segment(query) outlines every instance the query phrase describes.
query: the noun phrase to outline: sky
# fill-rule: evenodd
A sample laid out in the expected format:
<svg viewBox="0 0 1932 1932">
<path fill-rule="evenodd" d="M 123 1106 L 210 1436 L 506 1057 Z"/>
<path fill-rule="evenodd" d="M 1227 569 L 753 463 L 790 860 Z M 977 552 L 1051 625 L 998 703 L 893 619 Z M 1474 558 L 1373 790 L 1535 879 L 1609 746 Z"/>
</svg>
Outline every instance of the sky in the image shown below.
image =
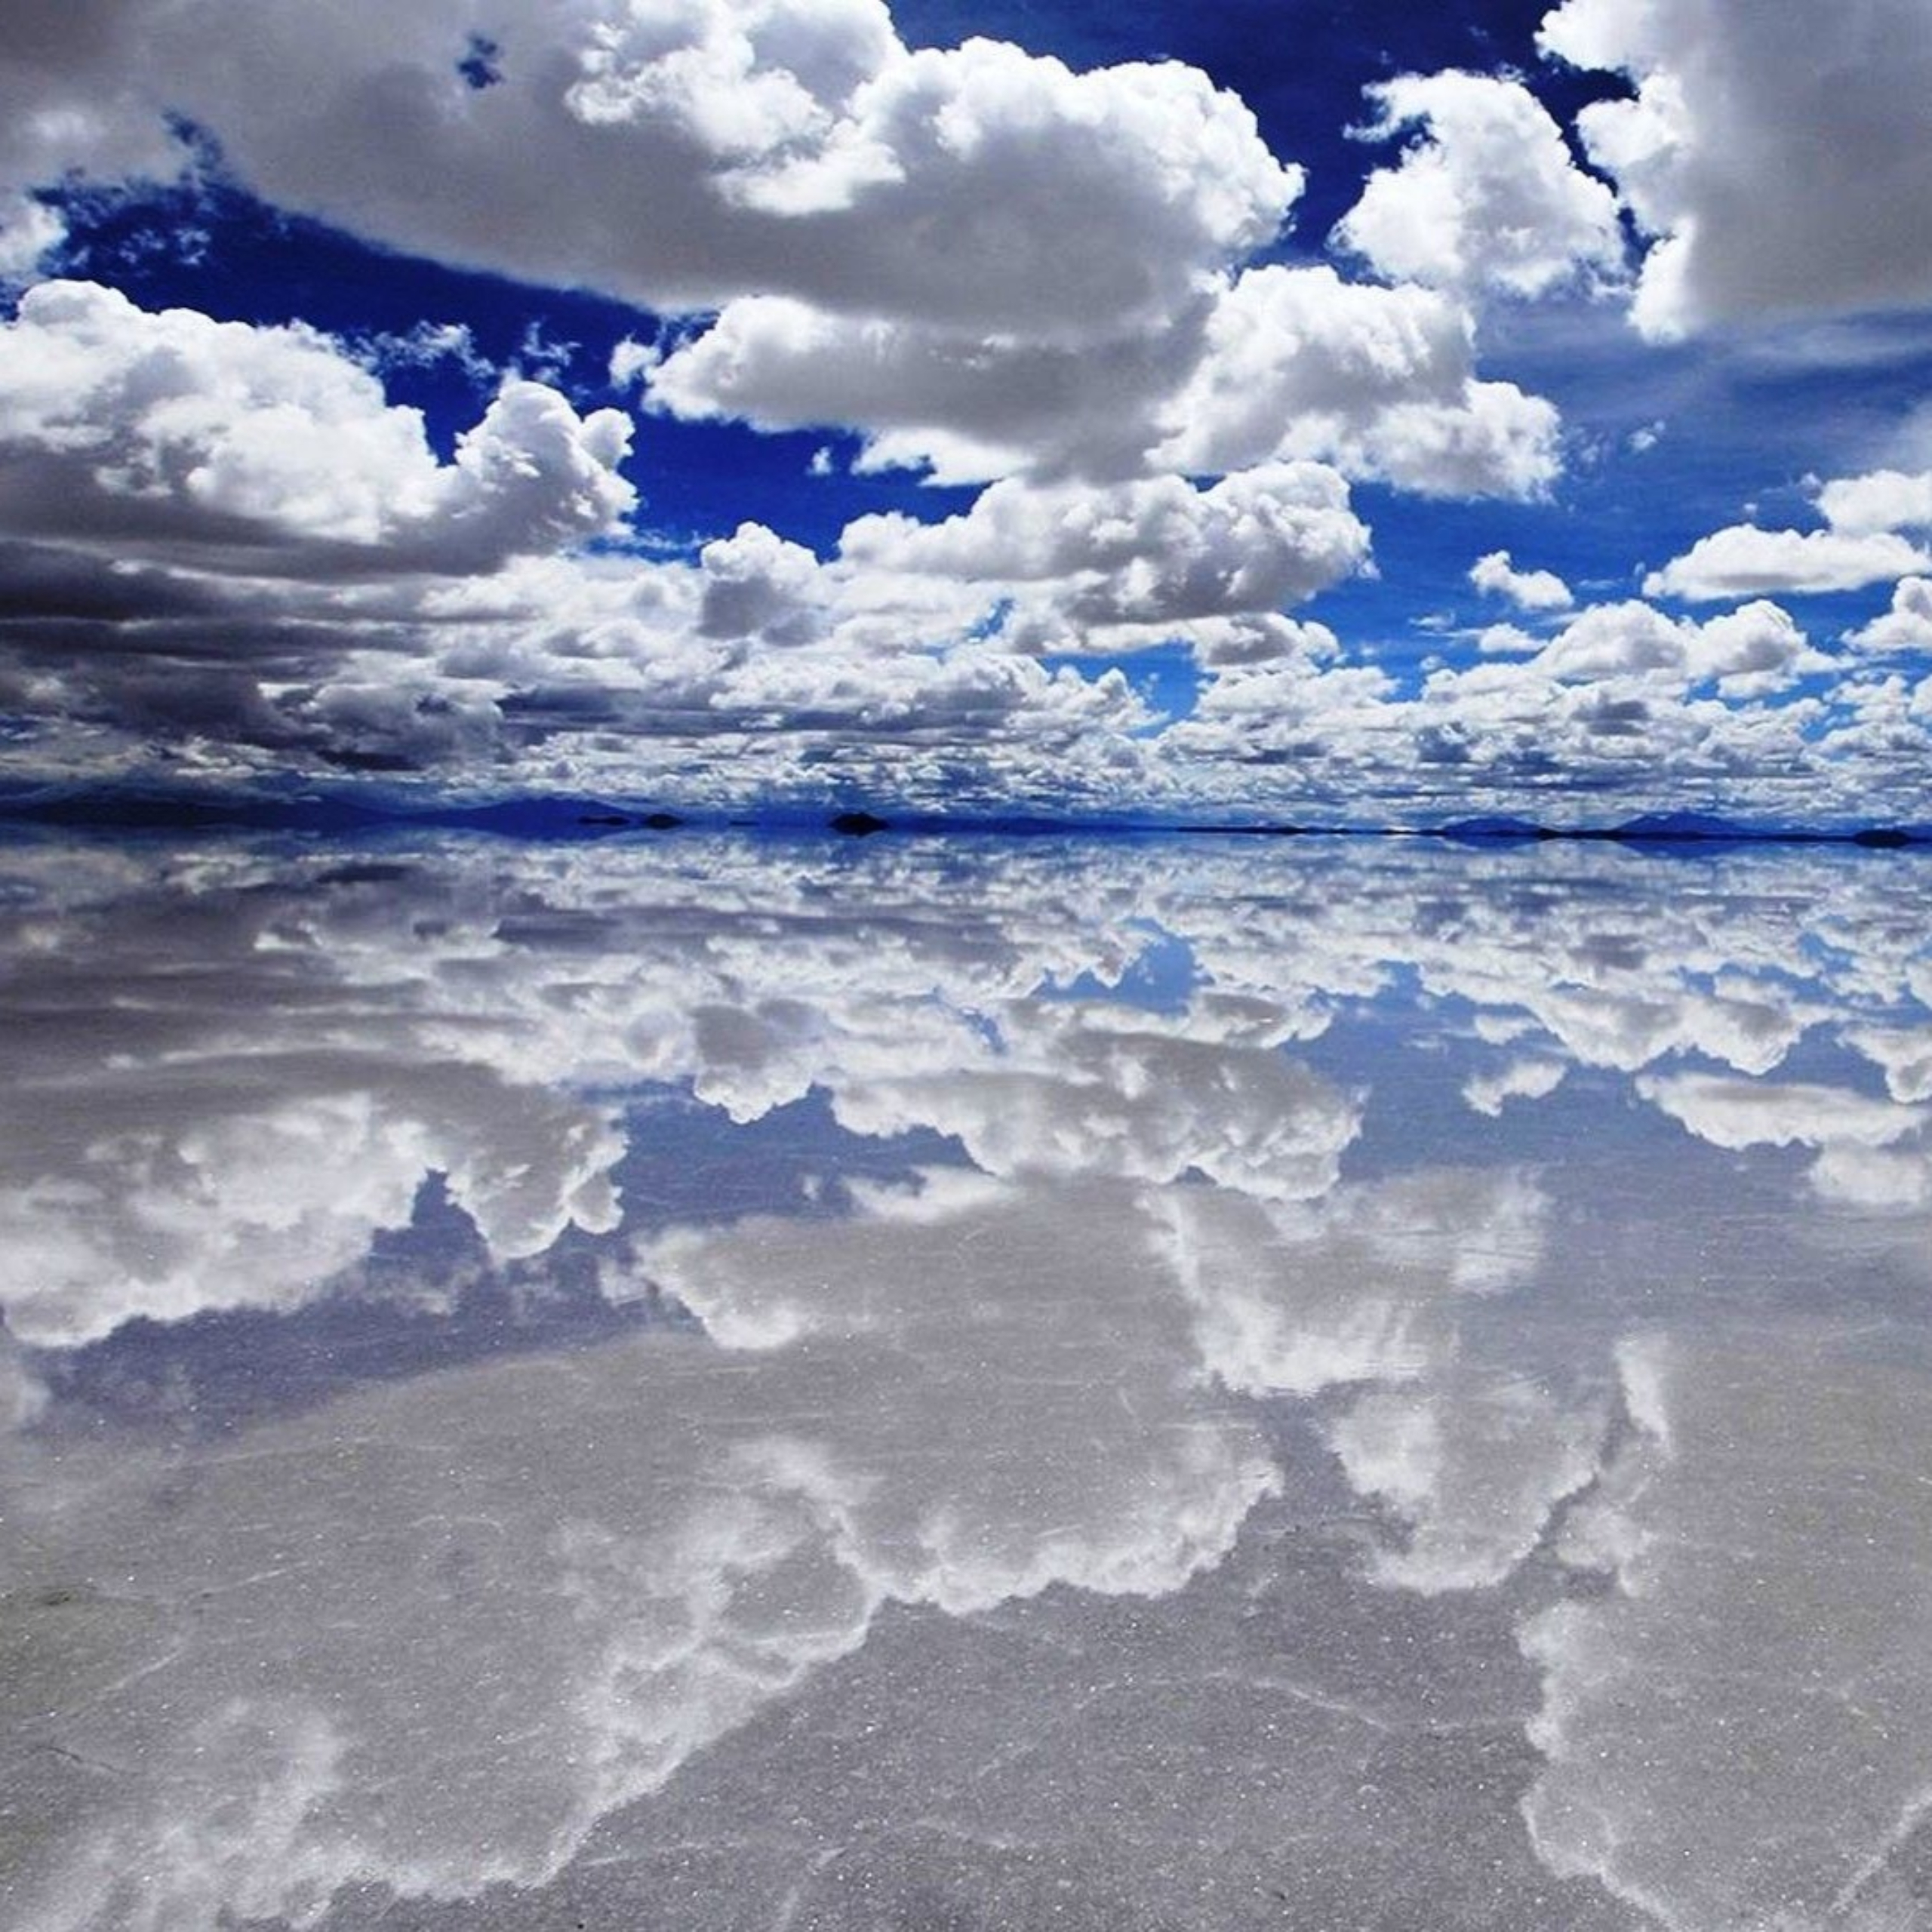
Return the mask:
<svg viewBox="0 0 1932 1932">
<path fill-rule="evenodd" d="M 1826 36 L 1799 0 L 1564 0 L 1558 5 L 1159 0 L 1133 10 L 1029 0 L 12 0 L 0 57 L 0 792 L 124 786 L 426 801 L 550 794 L 696 811 L 826 807 L 1192 820 L 1426 824 L 1500 814 L 1577 826 L 1675 809 L 1780 826 L 1932 822 L 1932 11 L 1921 0 L 1844 0 Z"/>
</svg>

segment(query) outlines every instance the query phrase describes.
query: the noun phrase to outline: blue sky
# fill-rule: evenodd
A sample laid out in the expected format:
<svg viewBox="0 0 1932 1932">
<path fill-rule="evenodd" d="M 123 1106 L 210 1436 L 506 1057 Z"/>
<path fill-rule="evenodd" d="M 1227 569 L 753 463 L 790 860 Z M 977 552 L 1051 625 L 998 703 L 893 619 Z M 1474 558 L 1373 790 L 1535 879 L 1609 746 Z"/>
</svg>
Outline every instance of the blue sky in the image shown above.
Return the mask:
<svg viewBox="0 0 1932 1932">
<path fill-rule="evenodd" d="M 555 792 L 697 808 L 823 804 L 1420 823 L 1500 811 L 1577 824 L 1681 807 L 1780 823 L 1932 819 L 1923 675 L 1932 634 L 1932 18 L 1918 0 L 1854 0 L 1821 55 L 1812 11 L 1789 0 L 1564 0 L 1564 5 L 1081 6 L 955 0 L 430 0 L 412 8 L 233 0 L 82 6 L 26 0 L 0 59 L 0 783 L 365 789 L 406 799 Z"/>
</svg>

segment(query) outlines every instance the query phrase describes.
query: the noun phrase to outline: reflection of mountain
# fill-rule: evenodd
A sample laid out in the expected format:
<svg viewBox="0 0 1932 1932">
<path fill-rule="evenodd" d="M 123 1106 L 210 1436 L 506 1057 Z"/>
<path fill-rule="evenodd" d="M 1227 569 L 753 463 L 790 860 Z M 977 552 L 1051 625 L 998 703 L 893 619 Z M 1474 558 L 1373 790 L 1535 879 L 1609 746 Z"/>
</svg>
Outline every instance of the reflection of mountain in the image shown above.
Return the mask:
<svg viewBox="0 0 1932 1932">
<path fill-rule="evenodd" d="M 1703 1635 L 1748 1583 L 1730 1558 L 1684 1567 L 1669 1549 L 1786 1520 L 1696 1433 L 1750 1428 L 1706 1367 L 1644 1379 L 1633 1362 L 1709 1363 L 1700 1334 L 1752 1300 L 1759 1407 L 1783 1371 L 1820 1392 L 1778 1466 L 1792 1498 L 1862 1477 L 1891 1546 L 1915 1546 L 1917 1499 L 1834 1420 L 1868 1372 L 1801 1304 L 1855 1230 L 1868 1277 L 1833 1292 L 1892 1320 L 1923 1202 L 1927 926 L 1881 857 L 1751 851 L 1694 871 L 1608 848 L 745 841 L 556 847 L 393 841 L 365 852 L 23 848 L 0 862 L 0 1284 L 19 1349 L 0 1359 L 6 1565 L 0 1637 L 26 1752 L 0 1771 L 0 1894 L 50 1926 L 202 1927 L 230 1914 L 313 1913 L 356 1881 L 457 1912 L 488 1881 L 538 1886 L 632 1817 L 671 1817 L 703 1767 L 757 1764 L 777 1711 L 867 1696 L 906 1726 L 1004 1617 L 1065 1666 L 1070 1723 L 1103 1764 L 1146 1727 L 1088 1714 L 1110 1603 L 1148 1603 L 1145 1655 L 1180 1681 L 1162 1736 L 1195 1770 L 1270 1761 L 1260 1716 L 1334 1780 L 1464 1780 L 1475 1740 L 1347 1678 L 1333 1659 L 1399 1629 L 1494 1687 L 1481 1726 L 1507 1772 L 1469 1783 L 1463 1832 L 1497 1846 L 1497 1894 L 1460 1893 L 1440 1924 L 1541 1924 L 1520 1798 L 1576 1925 L 1626 1925 L 1632 1900 L 1713 1932 L 1776 1904 L 1750 1871 L 1743 1808 L 1803 1813 L 1815 1774 L 1801 1750 L 1732 1817 L 1722 1761 L 1619 1684 L 1655 1668 L 1739 1726 Z M 1455 1859 L 1392 1796 L 1349 1820 L 1288 1773 L 1220 1816 L 1259 1860 L 1313 1806 L 1330 1849 L 1296 1857 L 1337 1924 L 1364 1909 L 1339 1873 L 1381 1869 L 1368 1822 L 1420 1872 Z M 1826 1727 L 1817 1772 L 1860 1786 L 1809 1867 L 1832 1897 L 1910 1834 L 1916 1746 L 1870 1752 Z M 1698 1788 L 1736 1869 L 1690 1887 L 1658 1878 L 1677 1841 L 1646 1812 L 1647 1777 Z M 1899 1584 L 1885 1564 L 1785 1527 L 1818 1611 Z M 1217 1689 L 1186 1632 L 1241 1629 L 1241 1595 L 1306 1609 Z M 195 1417 L 212 1352 L 244 1321 L 274 1329 L 258 1392 Z M 356 1368 L 356 1351 L 471 1320 L 484 1300 L 517 1334 Z M 1248 1921 L 1164 1892 L 1155 1922 Z M 874 1796 L 881 1832 L 912 1831 L 912 1787 Z M 626 1312 L 663 1294 L 690 1318 L 641 1331 Z M 1319 1524 L 1294 1585 L 1281 1572 L 1293 1523 Z M 1804 1667 L 1866 1670 L 1829 1635 Z M 1867 1672 L 1889 1709 L 1910 1702 L 1890 1663 Z M 1918 1383 L 1892 1374 L 1900 1441 Z M 325 1348 L 328 1372 L 275 1367 Z"/>
</svg>

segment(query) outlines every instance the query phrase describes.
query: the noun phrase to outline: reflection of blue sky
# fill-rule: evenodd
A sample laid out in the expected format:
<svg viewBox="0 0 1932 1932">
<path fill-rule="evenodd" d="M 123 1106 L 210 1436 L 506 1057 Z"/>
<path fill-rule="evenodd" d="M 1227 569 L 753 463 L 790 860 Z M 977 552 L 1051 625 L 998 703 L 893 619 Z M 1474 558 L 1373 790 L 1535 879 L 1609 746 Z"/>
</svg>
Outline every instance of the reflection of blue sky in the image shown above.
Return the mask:
<svg viewBox="0 0 1932 1932">
<path fill-rule="evenodd" d="M 835 1122 L 823 1090 L 817 1090 L 755 1120 L 737 1124 L 680 1092 L 666 1092 L 627 1111 L 627 1150 L 612 1170 L 627 1230 L 645 1232 L 669 1225 L 702 1226 L 764 1212 L 815 1220 L 852 1212 L 854 1183 L 905 1181 L 917 1170 L 963 1160 L 957 1145 L 926 1128 L 885 1138 L 851 1133 Z"/>
<path fill-rule="evenodd" d="M 1198 977 L 1192 952 L 1185 940 L 1151 928 L 1146 946 L 1118 977 L 1105 983 L 1089 971 L 1082 971 L 1064 986 L 1041 988 L 1038 996 L 1043 998 L 1084 999 L 1098 998 L 1157 1013 L 1177 1014 L 1185 1008 Z"/>
<path fill-rule="evenodd" d="M 828 1925 L 858 1869 L 915 1915 L 995 1896 L 1034 1923 L 1057 1872 L 1097 1925 L 1122 1884 L 1162 1922 L 1201 1906 L 1204 1844 L 1342 1922 L 1371 1884 L 1462 1900 L 1447 1923 L 1543 1926 L 1559 1878 L 1564 1926 L 1810 1927 L 1906 1897 L 1917 1854 L 1916 1625 L 1887 1617 L 1928 1545 L 1909 1444 L 1921 1426 L 1932 959 L 1911 858 L 1761 853 L 1688 868 L 1620 851 L 1444 851 L 1309 840 L 827 844 L 690 839 L 556 849 L 427 838 L 342 854 L 247 845 L 23 848 L 6 857 L 0 1207 L 8 1245 L 6 1646 L 29 1749 L 0 1774 L 23 1835 L 10 1894 L 48 1926 L 181 1926 L 401 1895 L 429 1925 L 494 1880 L 491 1921 L 531 1924 L 561 1900 L 608 1910 L 595 1859 L 687 1834 L 703 1791 L 742 1844 L 713 1877 L 721 1923 L 768 1922 L 798 1881 Z M 837 1761 L 795 1843 L 764 1818 L 771 1780 L 808 1748 Z M 1110 1789 L 1140 1834 L 1107 1872 L 1075 1854 Z M 817 1836 L 871 1806 L 874 1850 L 840 1874 Z M 1783 1550 L 1810 1623 L 1752 1580 L 1760 1548 Z M 1727 1605 L 1761 1641 L 1762 1668 L 1705 1638 Z M 1646 1688 L 1653 1672 L 1697 1687 L 1699 1733 Z M 983 1774 L 964 1781 L 921 1737 L 969 1740 Z M 1367 1764 L 1377 1794 L 1352 1813 L 1324 1795 Z M 1472 1895 L 1463 1847 L 1481 1843 L 1497 1889 Z M 1862 1743 L 1853 1710 L 1893 1713 L 1884 1749 Z M 1775 1859 L 1757 1835 L 1817 1814 Z M 1803 1528 L 1820 1509 L 1878 1541 Z"/>
</svg>

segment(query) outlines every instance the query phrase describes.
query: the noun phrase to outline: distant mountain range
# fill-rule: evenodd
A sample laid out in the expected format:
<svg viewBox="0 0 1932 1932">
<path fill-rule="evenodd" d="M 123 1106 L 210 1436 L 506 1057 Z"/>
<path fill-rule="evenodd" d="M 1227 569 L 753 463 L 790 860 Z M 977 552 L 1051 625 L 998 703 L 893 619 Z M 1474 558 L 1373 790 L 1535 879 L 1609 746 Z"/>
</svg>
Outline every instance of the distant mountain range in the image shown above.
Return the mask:
<svg viewBox="0 0 1932 1932">
<path fill-rule="evenodd" d="M 242 829 L 337 832 L 414 826 L 466 829 L 520 838 L 583 838 L 697 826 L 866 835 L 891 831 L 915 834 L 1187 833 L 1266 836 L 1327 835 L 1432 837 L 1481 844 L 1574 840 L 1663 847 L 1730 843 L 1834 843 L 1884 848 L 1932 845 L 1932 825 L 1872 825 L 1826 828 L 1745 824 L 1696 811 L 1651 812 L 1605 826 L 1553 826 L 1509 814 L 1475 815 L 1427 826 L 1054 817 L 1043 814 L 881 813 L 857 806 L 796 807 L 689 811 L 584 797 L 521 797 L 470 804 L 328 792 L 296 794 L 66 785 L 0 790 L 0 821 L 122 832 Z"/>
<path fill-rule="evenodd" d="M 1646 814 L 1608 827 L 1552 828 L 1507 816 L 1460 820 L 1432 829 L 1435 835 L 1469 841 L 1526 839 L 1605 841 L 1639 844 L 1759 842 L 1850 843 L 1868 847 L 1890 848 L 1932 843 L 1932 826 L 1874 826 L 1831 829 L 1746 826 L 1708 814 L 1684 811 Z"/>
</svg>

